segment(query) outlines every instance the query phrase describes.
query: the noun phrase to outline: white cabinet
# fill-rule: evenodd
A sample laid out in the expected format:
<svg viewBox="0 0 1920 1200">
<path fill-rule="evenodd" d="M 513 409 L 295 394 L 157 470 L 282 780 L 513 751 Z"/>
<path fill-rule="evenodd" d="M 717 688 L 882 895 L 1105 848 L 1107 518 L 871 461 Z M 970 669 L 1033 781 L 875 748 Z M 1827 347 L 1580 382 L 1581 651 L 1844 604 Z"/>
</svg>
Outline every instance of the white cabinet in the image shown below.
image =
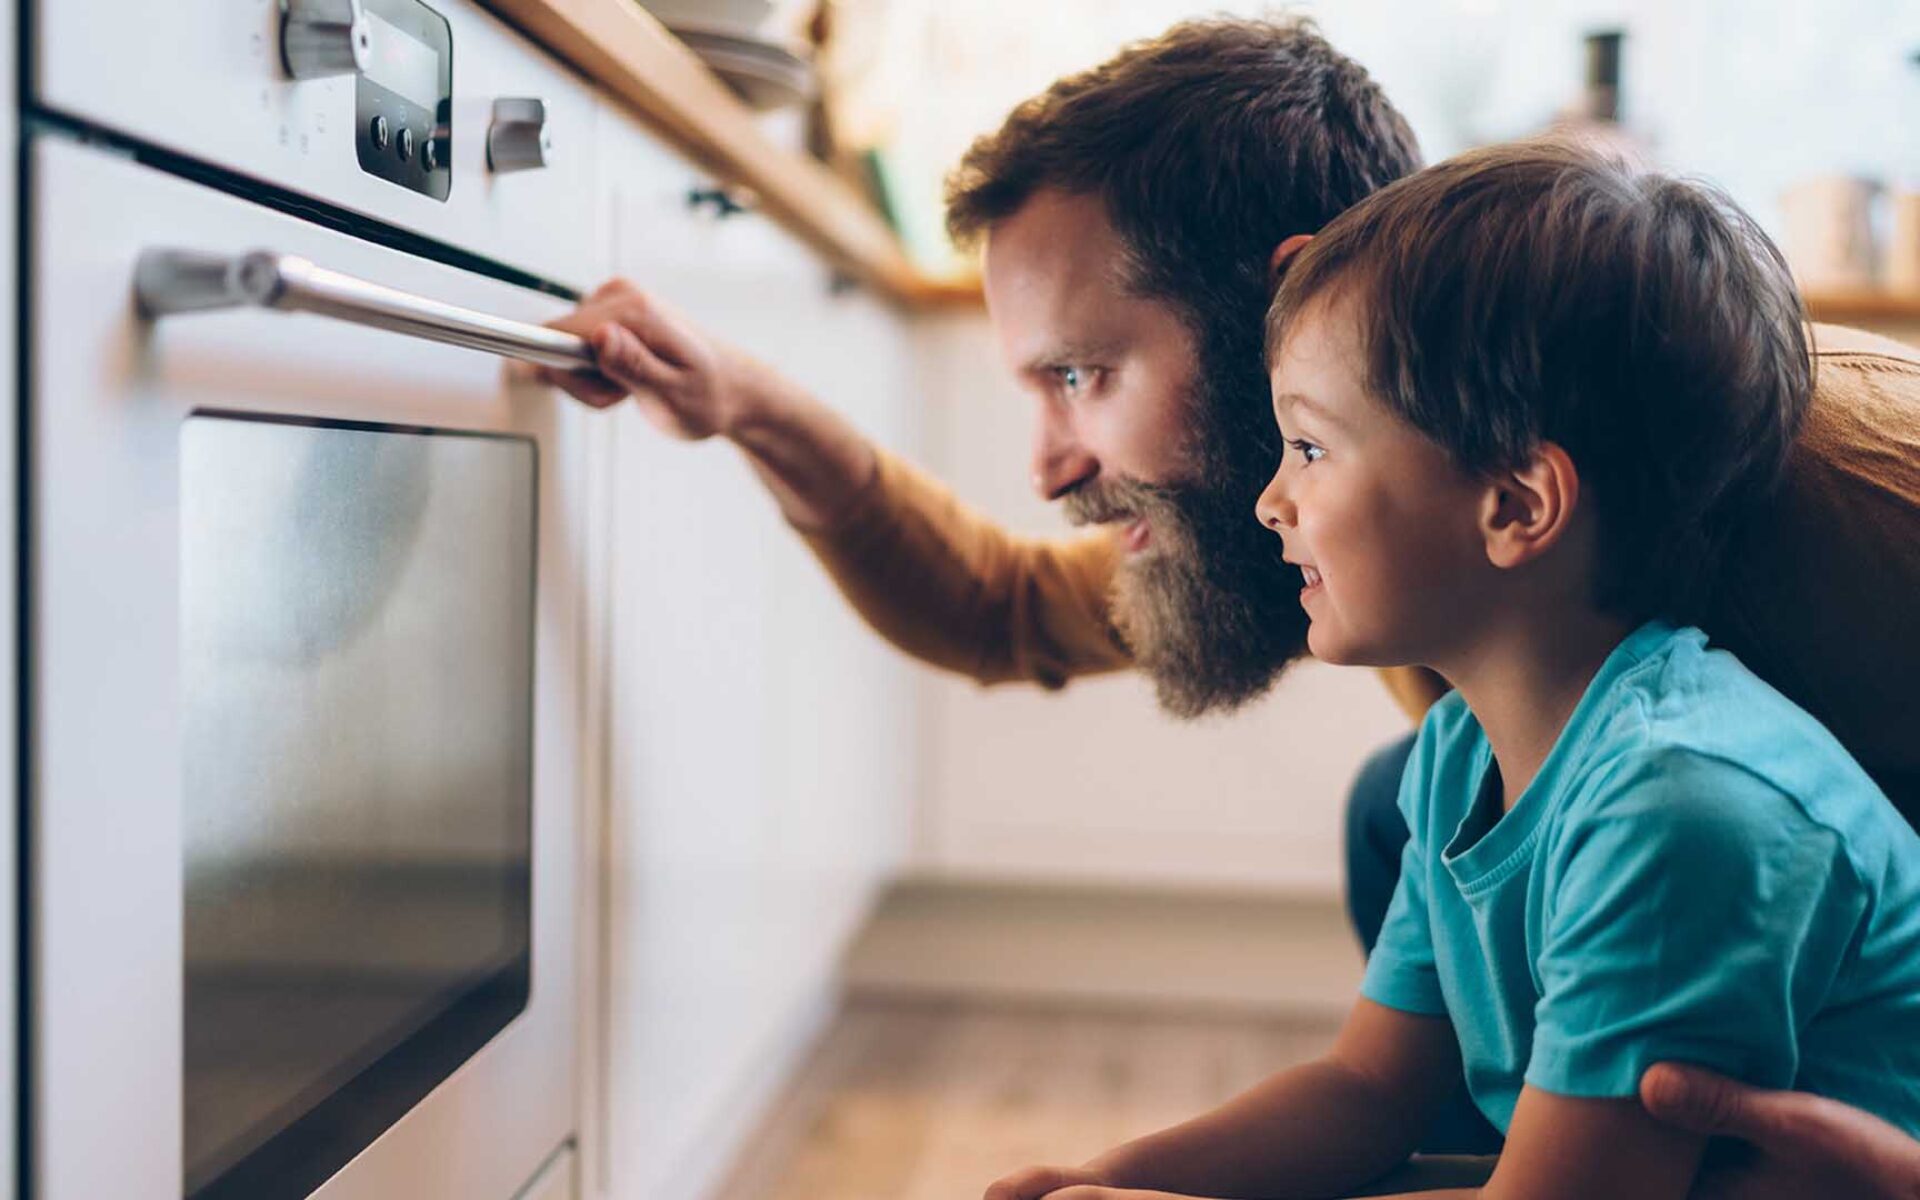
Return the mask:
<svg viewBox="0 0 1920 1200">
<path fill-rule="evenodd" d="M 834 1001 L 837 957 L 904 847 L 915 729 L 908 667 L 859 625 L 731 446 L 670 442 L 628 406 L 596 417 L 590 426 L 598 519 L 592 535 L 602 737 L 598 861 L 606 881 L 595 913 L 602 977 L 591 985 L 589 1072 L 600 1076 L 589 1102 L 584 1194 L 668 1200 L 706 1195 Z M 690 210 L 686 196 L 702 177 L 621 116 L 607 116 L 599 156 L 612 267 L 721 337 L 774 364 L 886 440 L 898 442 L 908 350 L 900 317 L 866 294 L 830 295 L 826 268 L 769 220 L 749 214 L 721 220 Z"/>
</svg>

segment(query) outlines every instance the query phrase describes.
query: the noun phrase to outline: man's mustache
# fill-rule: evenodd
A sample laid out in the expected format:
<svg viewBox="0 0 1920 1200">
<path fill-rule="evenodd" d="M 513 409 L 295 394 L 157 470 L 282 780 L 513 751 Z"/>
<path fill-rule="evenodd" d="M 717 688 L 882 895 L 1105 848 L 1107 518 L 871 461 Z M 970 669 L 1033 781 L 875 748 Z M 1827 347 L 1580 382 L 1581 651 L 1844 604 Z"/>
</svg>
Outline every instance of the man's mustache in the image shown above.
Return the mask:
<svg viewBox="0 0 1920 1200">
<path fill-rule="evenodd" d="M 1070 523 L 1077 526 L 1104 524 L 1132 519 L 1141 515 L 1165 510 L 1175 505 L 1179 489 L 1124 477 L 1103 481 L 1091 481 L 1080 485 L 1061 498 L 1062 508 Z"/>
</svg>

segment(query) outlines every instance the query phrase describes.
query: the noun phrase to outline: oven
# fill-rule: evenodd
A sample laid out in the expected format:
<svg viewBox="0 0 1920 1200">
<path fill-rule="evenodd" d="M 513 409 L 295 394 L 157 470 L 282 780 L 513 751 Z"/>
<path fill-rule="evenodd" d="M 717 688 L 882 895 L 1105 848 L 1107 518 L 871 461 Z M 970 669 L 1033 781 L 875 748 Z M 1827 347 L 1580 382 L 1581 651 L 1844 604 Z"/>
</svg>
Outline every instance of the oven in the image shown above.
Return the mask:
<svg viewBox="0 0 1920 1200">
<path fill-rule="evenodd" d="M 580 777 L 580 449 L 576 414 L 506 361 L 587 362 L 581 342 L 544 329 L 593 267 L 590 165 L 556 168 L 559 146 L 590 144 L 591 97 L 484 14 L 464 4 L 371 0 L 316 4 L 139 6 L 64 0 L 43 7 L 26 167 L 25 620 L 27 1179 L 44 1200 L 508 1199 L 572 1197 Z M 94 53 L 80 82 L 65 61 L 90 20 Z"/>
</svg>

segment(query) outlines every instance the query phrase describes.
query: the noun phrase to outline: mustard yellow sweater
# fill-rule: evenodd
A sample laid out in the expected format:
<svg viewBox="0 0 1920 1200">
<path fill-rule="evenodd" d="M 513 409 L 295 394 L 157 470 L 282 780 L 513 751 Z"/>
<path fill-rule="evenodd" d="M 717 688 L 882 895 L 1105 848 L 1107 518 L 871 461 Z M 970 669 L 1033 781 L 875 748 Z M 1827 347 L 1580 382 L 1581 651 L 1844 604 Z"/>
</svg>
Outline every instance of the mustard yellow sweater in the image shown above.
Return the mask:
<svg viewBox="0 0 1920 1200">
<path fill-rule="evenodd" d="M 1912 821 L 1920 817 L 1920 350 L 1855 330 L 1815 325 L 1816 391 L 1781 493 L 1741 534 L 1705 627 L 1711 638 L 1828 725 Z M 875 478 L 831 528 L 805 536 L 847 598 L 880 634 L 923 661 L 990 683 L 1023 680 L 1058 688 L 1075 676 L 1125 668 L 1131 662 L 1109 619 L 1110 582 L 1121 552 L 1105 532 L 1045 539 L 1015 536 L 961 503 L 944 487 L 899 459 L 882 453 Z M 1435 674 L 1416 667 L 1379 672 L 1398 702 L 1416 722 L 1448 686 Z"/>
</svg>

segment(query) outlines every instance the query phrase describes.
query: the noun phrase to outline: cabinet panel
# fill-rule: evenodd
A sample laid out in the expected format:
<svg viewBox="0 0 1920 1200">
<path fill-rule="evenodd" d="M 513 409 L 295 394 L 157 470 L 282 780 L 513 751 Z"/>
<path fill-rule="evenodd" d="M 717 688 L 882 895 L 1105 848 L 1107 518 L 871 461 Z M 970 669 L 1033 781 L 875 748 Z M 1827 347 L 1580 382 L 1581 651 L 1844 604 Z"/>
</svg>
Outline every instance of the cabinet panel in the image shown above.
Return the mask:
<svg viewBox="0 0 1920 1200">
<path fill-rule="evenodd" d="M 723 443 L 689 445 L 664 438 L 629 406 L 599 415 L 592 424 L 604 520 L 594 539 L 605 564 L 601 665 L 605 675 L 603 978 L 599 984 L 603 1125 L 586 1176 L 610 1196 L 695 1197 L 712 1184 L 779 1077 L 766 1069 L 801 1045 L 831 998 L 838 955 L 904 845 L 915 727 L 908 669 L 853 618 L 737 452 Z M 601 157 L 612 268 L 686 314 L 703 329 L 781 368 L 883 438 L 897 439 L 908 357 L 900 318 L 867 295 L 832 295 L 826 269 L 783 231 L 752 214 L 717 220 L 690 209 L 685 198 L 701 177 L 638 130 L 607 119 Z"/>
</svg>

